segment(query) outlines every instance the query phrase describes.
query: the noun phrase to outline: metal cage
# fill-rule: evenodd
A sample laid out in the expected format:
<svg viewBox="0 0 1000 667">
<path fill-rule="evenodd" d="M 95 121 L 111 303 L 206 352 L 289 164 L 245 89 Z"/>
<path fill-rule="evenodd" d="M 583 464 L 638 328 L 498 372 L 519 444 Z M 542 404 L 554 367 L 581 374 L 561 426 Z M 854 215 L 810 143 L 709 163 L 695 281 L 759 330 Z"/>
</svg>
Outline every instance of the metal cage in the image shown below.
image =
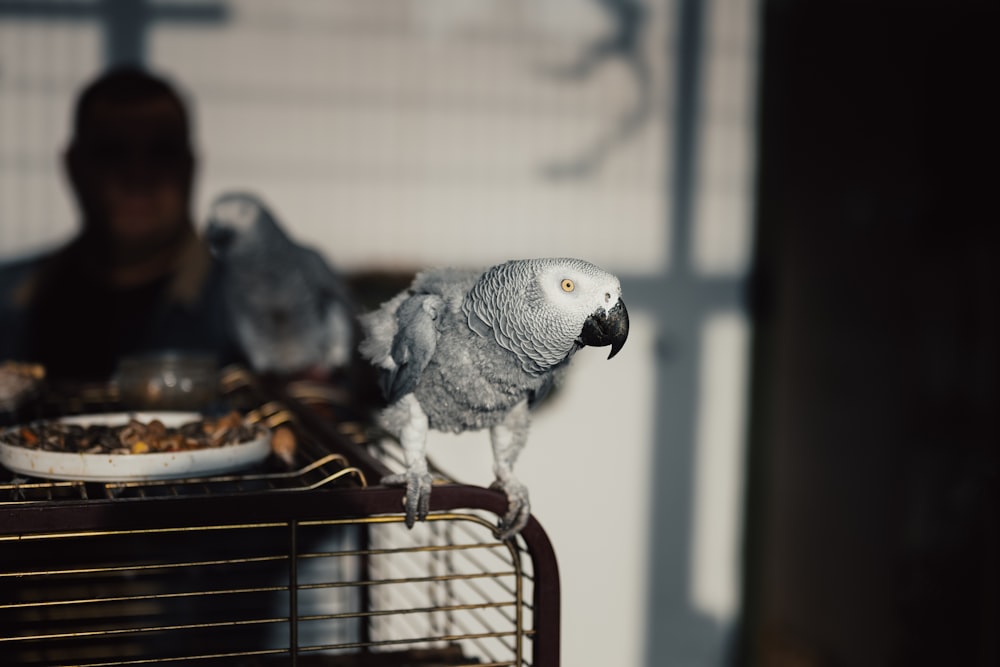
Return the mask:
<svg viewBox="0 0 1000 667">
<path fill-rule="evenodd" d="M 293 388 L 262 404 L 263 418 L 291 423 L 300 441 L 296 470 L 257 470 L 239 475 L 145 483 L 63 482 L 14 478 L 0 485 L 0 654 L 4 665 L 136 665 L 159 664 L 238 665 L 474 665 L 551 667 L 559 662 L 559 582 L 555 557 L 545 532 L 533 517 L 518 539 L 499 542 L 494 529 L 507 501 L 500 492 L 446 482 L 434 487 L 428 520 L 408 530 L 403 522 L 401 490 L 367 485 L 392 469 L 392 451 L 376 444 L 365 426 L 329 412 L 333 402 L 320 387 Z"/>
</svg>

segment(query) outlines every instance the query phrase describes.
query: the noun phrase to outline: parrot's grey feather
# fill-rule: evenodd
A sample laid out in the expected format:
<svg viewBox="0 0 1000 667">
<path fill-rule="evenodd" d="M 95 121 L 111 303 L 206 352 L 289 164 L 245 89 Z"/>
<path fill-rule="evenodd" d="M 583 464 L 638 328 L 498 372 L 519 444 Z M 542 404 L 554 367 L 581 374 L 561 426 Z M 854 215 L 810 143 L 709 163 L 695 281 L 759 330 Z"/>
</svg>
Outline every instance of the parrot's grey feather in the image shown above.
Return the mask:
<svg viewBox="0 0 1000 667">
<path fill-rule="evenodd" d="M 528 393 L 528 407 L 532 409 L 542 402 L 549 394 L 556 384 L 561 379 L 564 369 L 558 369 L 545 376 L 544 381 L 537 389 Z"/>
<path fill-rule="evenodd" d="M 440 296 L 431 294 L 422 294 L 411 297 L 402 303 L 396 312 L 398 329 L 392 343 L 391 354 L 395 367 L 390 371 L 382 375 L 382 390 L 388 401 L 394 402 L 404 395 L 412 392 L 435 351 L 437 343 L 436 321 L 441 310 L 444 306 L 444 301 Z"/>
<path fill-rule="evenodd" d="M 481 336 L 486 337 L 493 335 L 493 329 L 488 322 L 484 320 L 477 314 L 475 310 L 470 308 L 467 312 L 468 323 L 471 329 Z"/>
<path fill-rule="evenodd" d="M 388 405 L 377 415 L 381 425 L 399 438 L 405 452 L 407 473 L 387 478 L 385 483 L 406 484 L 407 524 L 425 515 L 430 488 L 424 451 L 427 428 L 456 432 L 489 428 L 494 450 L 496 485 L 508 495 L 509 507 L 503 521 L 505 537 L 517 532 L 529 519 L 528 491 L 512 475 L 513 464 L 527 437 L 529 409 L 538 404 L 562 377 L 573 354 L 584 345 L 612 345 L 614 353 L 625 343 L 627 320 L 618 279 L 589 263 L 573 259 L 512 260 L 483 271 L 437 269 L 420 272 L 408 289 L 359 319 L 366 334 L 358 350 L 378 368 Z"/>
</svg>

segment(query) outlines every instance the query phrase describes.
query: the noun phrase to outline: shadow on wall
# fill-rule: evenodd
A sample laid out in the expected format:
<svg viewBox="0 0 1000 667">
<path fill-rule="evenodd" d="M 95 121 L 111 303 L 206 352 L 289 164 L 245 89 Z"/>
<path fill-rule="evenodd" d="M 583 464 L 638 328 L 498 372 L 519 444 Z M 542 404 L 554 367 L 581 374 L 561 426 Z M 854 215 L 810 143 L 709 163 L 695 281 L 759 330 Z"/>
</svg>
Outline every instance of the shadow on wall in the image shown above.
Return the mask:
<svg viewBox="0 0 1000 667">
<path fill-rule="evenodd" d="M 7 18 L 57 22 L 74 21 L 93 21 L 101 26 L 103 61 L 106 66 L 121 65 L 144 65 L 147 61 L 149 32 L 155 23 L 184 27 L 217 26 L 229 20 L 229 11 L 225 2 L 201 1 L 177 3 L 153 3 L 146 0 L 99 0 L 95 2 L 33 2 L 29 0 L 0 0 L 0 20 Z"/>
</svg>

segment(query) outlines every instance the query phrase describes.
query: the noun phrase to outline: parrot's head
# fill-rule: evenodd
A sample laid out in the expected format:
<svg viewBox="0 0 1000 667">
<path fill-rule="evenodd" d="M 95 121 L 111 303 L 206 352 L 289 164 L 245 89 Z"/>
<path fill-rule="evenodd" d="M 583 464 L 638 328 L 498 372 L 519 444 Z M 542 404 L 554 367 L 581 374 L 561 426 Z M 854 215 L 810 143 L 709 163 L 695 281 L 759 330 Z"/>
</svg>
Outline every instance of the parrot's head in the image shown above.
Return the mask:
<svg viewBox="0 0 1000 667">
<path fill-rule="evenodd" d="M 259 246 L 265 246 L 277 239 L 284 238 L 284 234 L 264 204 L 253 195 L 241 193 L 229 193 L 221 196 L 214 201 L 210 209 L 205 232 L 205 236 L 211 250 L 217 257 L 225 257 L 240 253 Z"/>
<path fill-rule="evenodd" d="M 588 262 L 579 259 L 554 258 L 511 261 L 488 270 L 471 290 L 464 306 L 471 328 L 483 334 L 487 326 L 499 344 L 515 353 L 526 370 L 534 373 L 543 372 L 565 361 L 581 346 L 611 346 L 609 360 L 621 350 L 627 338 L 629 326 L 628 314 L 621 297 L 622 291 L 617 277 Z"/>
<path fill-rule="evenodd" d="M 577 260 L 556 260 L 553 264 L 542 269 L 538 279 L 539 286 L 545 296 L 545 303 L 554 306 L 547 317 L 555 319 L 567 318 L 576 334 L 575 340 L 579 346 L 612 346 L 608 358 L 614 357 L 622 348 L 627 338 L 629 325 L 628 314 L 621 296 L 620 282 L 618 278 L 591 264 Z"/>
</svg>

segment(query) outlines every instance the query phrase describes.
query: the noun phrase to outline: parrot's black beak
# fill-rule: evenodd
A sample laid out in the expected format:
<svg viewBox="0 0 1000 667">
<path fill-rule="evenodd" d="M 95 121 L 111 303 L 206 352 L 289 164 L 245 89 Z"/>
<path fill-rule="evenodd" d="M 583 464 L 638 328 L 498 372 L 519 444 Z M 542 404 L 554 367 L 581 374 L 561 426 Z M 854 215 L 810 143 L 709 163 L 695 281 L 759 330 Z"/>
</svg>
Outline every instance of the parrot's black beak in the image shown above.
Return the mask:
<svg viewBox="0 0 1000 667">
<path fill-rule="evenodd" d="M 218 257 L 224 256 L 226 252 L 235 239 L 235 232 L 229 227 L 213 224 L 209 224 L 206 229 L 205 234 L 205 238 L 212 254 Z"/>
<path fill-rule="evenodd" d="M 611 345 L 611 349 L 608 359 L 613 358 L 623 347 L 627 338 L 629 327 L 628 313 L 623 301 L 619 300 L 615 306 L 608 311 L 602 310 L 588 318 L 583 325 L 579 340 L 583 345 L 599 347 Z"/>
</svg>

